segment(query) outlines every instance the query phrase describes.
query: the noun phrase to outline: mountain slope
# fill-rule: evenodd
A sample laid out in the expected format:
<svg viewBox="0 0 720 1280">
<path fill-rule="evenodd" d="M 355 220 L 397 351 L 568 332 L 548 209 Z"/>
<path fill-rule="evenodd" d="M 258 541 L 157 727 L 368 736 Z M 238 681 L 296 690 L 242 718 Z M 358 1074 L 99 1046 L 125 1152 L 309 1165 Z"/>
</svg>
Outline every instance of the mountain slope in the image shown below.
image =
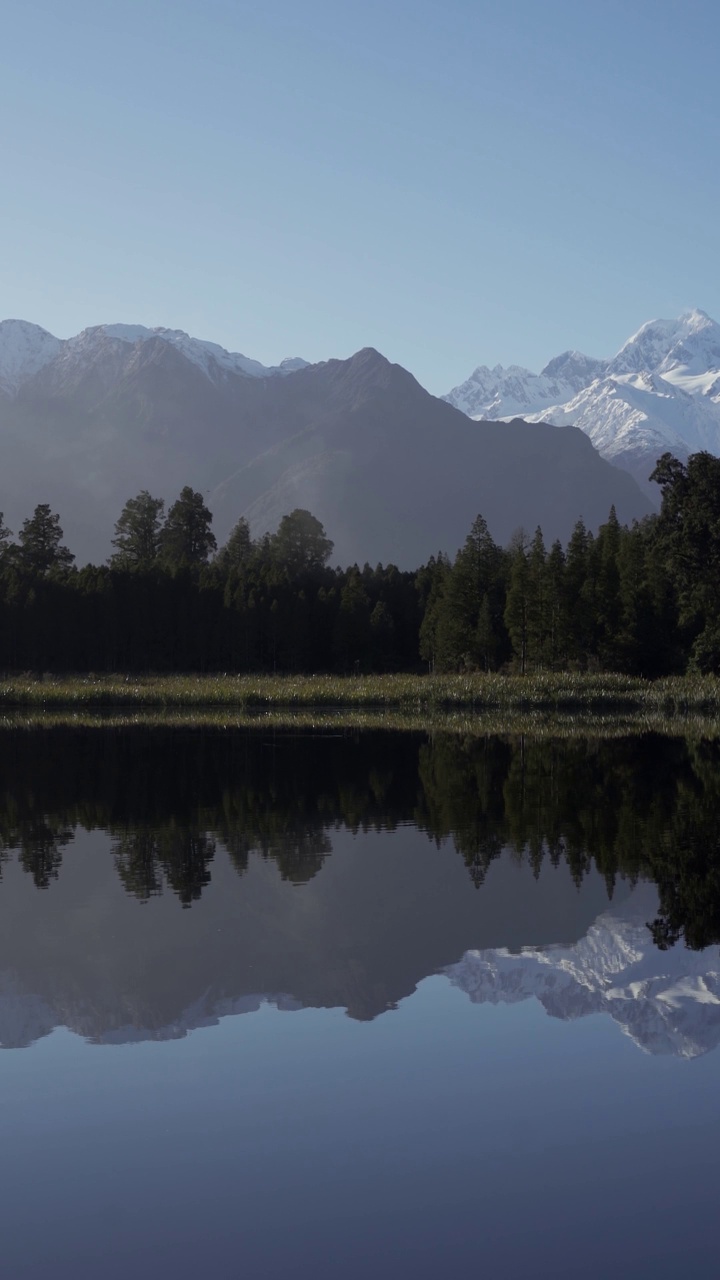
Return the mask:
<svg viewBox="0 0 720 1280">
<path fill-rule="evenodd" d="M 409 373 L 368 348 L 350 358 L 310 366 L 296 360 L 268 369 L 176 331 L 100 325 L 54 347 L 43 330 L 14 380 L 12 393 L 0 397 L 0 508 L 15 531 L 37 502 L 46 501 L 59 511 L 67 541 L 81 562 L 103 560 L 109 552 L 113 525 L 125 501 L 143 488 L 171 501 L 185 483 L 203 491 L 215 516 L 215 531 L 221 542 L 241 514 L 247 514 L 257 535 L 275 527 L 281 516 L 298 505 L 314 511 L 335 541 L 338 561 L 391 561 L 410 568 L 440 549 L 453 553 L 463 541 L 477 512 L 483 512 L 495 537 L 504 542 L 519 524 L 565 539 L 579 517 L 597 527 L 614 502 L 622 521 L 644 515 L 651 508 L 632 481 L 600 458 L 580 431 L 514 424 L 475 424 L 452 406 L 429 395 Z"/>
</svg>

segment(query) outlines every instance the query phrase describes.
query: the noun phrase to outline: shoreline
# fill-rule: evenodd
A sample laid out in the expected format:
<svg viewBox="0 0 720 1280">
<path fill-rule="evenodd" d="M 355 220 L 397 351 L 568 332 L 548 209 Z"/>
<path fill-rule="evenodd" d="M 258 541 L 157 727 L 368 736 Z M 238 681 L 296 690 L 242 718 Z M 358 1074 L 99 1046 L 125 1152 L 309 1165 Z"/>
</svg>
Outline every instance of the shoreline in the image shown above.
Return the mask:
<svg viewBox="0 0 720 1280">
<path fill-rule="evenodd" d="M 29 708 L 42 709 L 202 709 L 231 708 L 245 711 L 267 709 L 290 712 L 298 710 L 360 709 L 371 712 L 394 710 L 406 712 L 521 711 L 672 715 L 692 713 L 720 714 L 720 678 L 713 676 L 684 676 L 650 680 L 613 674 L 540 673 L 522 676 L 497 674 L 334 676 L 211 675 L 123 676 L 68 675 L 20 676 L 0 680 L 0 710 Z"/>
<path fill-rule="evenodd" d="M 704 738 L 720 736 L 720 682 L 714 678 L 681 678 L 652 682 L 619 676 L 528 676 L 402 677 L 145 677 L 129 680 L 100 677 L 51 677 L 0 682 L 0 730 L 55 728 L 261 730 L 338 734 L 377 730 L 466 736 L 617 737 L 649 733 Z"/>
</svg>

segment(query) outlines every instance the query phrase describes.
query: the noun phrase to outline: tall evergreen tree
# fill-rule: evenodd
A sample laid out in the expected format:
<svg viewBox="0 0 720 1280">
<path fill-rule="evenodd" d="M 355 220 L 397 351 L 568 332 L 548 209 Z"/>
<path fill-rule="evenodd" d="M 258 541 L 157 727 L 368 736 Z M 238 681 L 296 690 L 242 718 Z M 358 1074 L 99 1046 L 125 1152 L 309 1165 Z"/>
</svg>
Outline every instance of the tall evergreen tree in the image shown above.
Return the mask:
<svg viewBox="0 0 720 1280">
<path fill-rule="evenodd" d="M 600 527 L 594 546 L 594 558 L 597 567 L 595 589 L 595 610 L 596 652 L 601 665 L 607 669 L 617 669 L 620 659 L 618 644 L 621 626 L 622 603 L 620 593 L 620 580 L 619 559 L 622 537 L 622 532 L 613 504 L 606 523 Z"/>
<path fill-rule="evenodd" d="M 291 578 L 303 573 L 317 572 L 325 566 L 332 553 L 334 544 L 326 535 L 323 525 L 308 510 L 296 509 L 289 514 L 283 517 L 276 533 L 270 540 L 270 552 L 274 559 L 285 568 Z"/>
<path fill-rule="evenodd" d="M 720 614 L 717 607 L 720 596 L 720 460 L 705 452 L 692 455 L 684 465 L 667 452 L 662 456 L 650 478 L 658 483 L 662 490 L 662 505 L 658 528 L 659 537 L 676 590 L 680 611 L 679 621 L 692 639 L 691 664 L 700 671 L 720 672 Z"/>
<path fill-rule="evenodd" d="M 207 563 L 209 554 L 216 549 L 217 543 L 210 527 L 213 518 L 200 492 L 193 491 L 190 486 L 185 486 L 176 502 L 169 508 L 166 520 L 159 537 L 160 560 L 171 569 L 195 568 Z"/>
<path fill-rule="evenodd" d="M 561 543 L 557 539 L 553 544 L 547 558 L 546 588 L 547 598 L 547 660 L 553 670 L 562 667 L 566 661 L 568 640 L 568 625 L 565 574 L 565 556 Z"/>
<path fill-rule="evenodd" d="M 213 563 L 223 572 L 240 571 L 247 566 L 253 551 L 253 544 L 247 519 L 241 516 L 232 530 L 225 545 L 219 549 Z"/>
<path fill-rule="evenodd" d="M 441 552 L 437 557 L 432 556 L 428 562 L 416 575 L 416 587 L 420 600 L 422 616 L 419 632 L 419 654 L 421 659 L 426 662 L 430 671 L 435 670 L 437 664 L 442 665 L 443 655 L 441 650 L 442 636 L 439 631 L 445 606 L 446 590 L 451 568 L 448 556 Z"/>
<path fill-rule="evenodd" d="M 546 576 L 546 551 L 542 531 L 538 526 L 530 547 L 527 558 L 527 661 L 530 667 L 538 669 L 544 667 L 547 657 L 547 639 L 549 630 Z"/>
<path fill-rule="evenodd" d="M 366 669 L 371 636 L 371 617 L 370 602 L 358 570 L 354 568 L 349 572 L 346 583 L 342 591 L 335 629 L 333 645 L 337 663 L 342 670 L 349 671 Z"/>
<path fill-rule="evenodd" d="M 593 536 L 586 528 L 582 520 L 578 520 L 573 530 L 566 552 L 565 589 L 568 624 L 567 649 L 569 661 L 585 667 L 592 645 L 592 610 L 593 606 L 591 585 L 590 560 Z"/>
<path fill-rule="evenodd" d="M 504 614 L 504 620 L 511 641 L 514 658 L 521 674 L 525 674 L 528 666 L 528 646 L 530 627 L 530 592 L 528 560 L 524 533 L 520 530 L 513 540 L 510 550 L 510 574 Z"/>
<path fill-rule="evenodd" d="M 503 553 L 492 538 L 484 517 L 477 515 L 464 545 L 458 553 L 447 583 L 443 605 L 439 613 L 437 634 L 440 665 L 445 669 L 469 668 L 492 669 L 497 663 L 504 638 L 502 577 Z"/>
<path fill-rule="evenodd" d="M 156 563 L 159 556 L 164 500 L 152 497 L 147 490 L 142 490 L 137 496 L 127 501 L 116 523 L 112 544 L 116 549 L 110 559 L 110 567 L 121 570 L 146 570 Z"/>
<path fill-rule="evenodd" d="M 48 504 L 39 504 L 35 509 L 33 516 L 24 521 L 19 534 L 19 559 L 22 566 L 34 574 L 44 576 L 55 570 L 67 570 L 76 558 L 62 543 L 63 534 L 58 513 L 52 513 Z"/>
</svg>

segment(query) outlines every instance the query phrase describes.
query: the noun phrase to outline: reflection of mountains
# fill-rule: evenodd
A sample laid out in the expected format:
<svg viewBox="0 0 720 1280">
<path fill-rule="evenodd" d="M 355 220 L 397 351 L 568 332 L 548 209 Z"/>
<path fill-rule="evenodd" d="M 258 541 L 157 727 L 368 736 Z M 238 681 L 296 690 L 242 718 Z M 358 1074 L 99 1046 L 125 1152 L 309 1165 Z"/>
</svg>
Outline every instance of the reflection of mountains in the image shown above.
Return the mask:
<svg viewBox="0 0 720 1280">
<path fill-rule="evenodd" d="M 579 896 L 566 870 L 548 868 L 536 879 L 507 855 L 494 864 L 481 895 L 476 894 L 450 849 L 437 850 L 416 832 L 406 830 L 385 836 L 337 837 L 331 872 L 301 889 L 282 881 L 275 869 L 254 858 L 241 885 L 224 859 L 218 862 L 218 893 L 210 893 L 203 909 L 189 915 L 172 910 L 171 900 L 158 899 L 140 914 L 121 892 L 96 841 L 81 841 L 74 854 L 61 903 L 26 893 L 0 945 L 0 1044 L 5 1047 L 27 1046 L 61 1024 L 96 1043 L 113 1044 L 172 1039 L 270 1003 L 282 1010 L 340 1006 L 357 1018 L 370 1018 L 392 1007 L 428 975 L 442 970 L 475 1003 L 515 1003 L 535 997 L 552 1017 L 568 1020 L 605 1012 L 646 1052 L 692 1058 L 715 1048 L 720 1041 L 720 963 L 717 950 L 657 949 L 645 922 L 657 911 L 657 891 L 644 884 L 591 920 L 607 900 L 600 877 L 590 875 Z M 410 869 L 415 873 L 415 891 L 403 892 Z M 467 950 L 470 939 L 490 945 Z"/>
<path fill-rule="evenodd" d="M 611 1006 L 618 1021 L 650 1009 L 647 999 L 623 1004 L 606 976 L 578 978 L 584 953 L 575 947 L 614 894 L 613 911 L 640 878 L 655 882 L 659 899 L 634 926 L 633 950 L 657 977 L 690 963 L 681 941 L 698 950 L 720 941 L 720 746 L 659 737 L 563 741 L 389 733 L 298 737 L 270 731 L 52 730 L 0 733 L 0 965 L 3 1043 L 24 1045 L 58 1024 L 98 1040 L 172 1036 L 271 994 L 283 1004 L 347 1008 L 353 1017 L 371 1018 L 412 992 L 418 980 L 455 964 L 470 949 L 484 954 L 474 965 L 477 990 L 523 989 L 531 968 L 550 1009 L 549 975 L 566 1008 Z M 498 951 L 546 948 L 528 969 L 528 958 L 499 960 Z M 652 995 L 655 1030 L 639 1042 L 652 1042 L 669 999 Z M 677 1018 L 663 1033 L 686 1040 Z M 573 946 L 572 955 L 556 951 L 562 940 Z M 562 958 L 558 971 L 547 969 L 551 956 Z M 705 974 L 705 957 L 689 975 Z"/>
<path fill-rule="evenodd" d="M 229 1013 L 245 1011 L 267 995 L 283 1007 L 341 1007 L 358 1019 L 372 1018 L 411 993 L 419 981 L 453 963 L 471 947 L 516 947 L 579 939 L 608 901 L 603 879 L 590 873 L 579 893 L 567 869 L 548 866 L 538 878 L 509 855 L 496 860 L 480 894 L 451 846 L 438 847 L 411 826 L 389 833 L 332 833 L 332 852 L 319 875 L 299 886 L 283 878 L 275 862 L 252 854 L 242 878 L 222 849 L 215 854 L 212 883 L 190 911 L 179 911 L 172 895 L 155 896 L 139 908 L 114 873 L 107 835 L 80 835 L 66 856 L 62 875 L 49 892 L 38 893 L 18 863 L 7 866 L 0 899 L 0 1042 L 7 1046 L 27 1044 L 61 1024 L 97 1042 L 173 1037 Z"/>
<path fill-rule="evenodd" d="M 716 946 L 699 953 L 681 947 L 663 951 L 654 947 L 645 922 L 657 912 L 657 892 L 650 886 L 642 885 L 620 907 L 612 907 L 597 918 L 585 937 L 571 947 L 558 945 L 511 954 L 507 949 L 468 951 L 460 962 L 446 970 L 453 984 L 468 994 L 473 1003 L 515 1003 L 535 997 L 552 1017 L 567 1020 L 607 1012 L 634 1041 L 647 1052 L 692 1058 L 716 1048 L 720 1040 L 720 955 Z"/>
</svg>

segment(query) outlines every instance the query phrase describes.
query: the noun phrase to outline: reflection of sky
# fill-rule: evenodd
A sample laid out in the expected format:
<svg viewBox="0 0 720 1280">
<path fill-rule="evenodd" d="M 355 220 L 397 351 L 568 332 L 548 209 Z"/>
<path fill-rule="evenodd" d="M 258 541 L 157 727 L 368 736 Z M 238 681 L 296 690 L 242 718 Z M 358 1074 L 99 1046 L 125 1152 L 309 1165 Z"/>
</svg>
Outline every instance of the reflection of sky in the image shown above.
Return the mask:
<svg viewBox="0 0 720 1280">
<path fill-rule="evenodd" d="M 97 1048 L 62 1030 L 24 1051 L 0 1056 L 3 1139 L 4 1270 L 12 1277 L 174 1276 L 253 1277 L 431 1277 L 485 1274 L 495 1280 L 524 1277 L 715 1275 L 705 1256 L 714 1246 L 718 1121 L 716 1055 L 687 1062 L 641 1054 L 606 1018 L 591 1016 L 570 1024 L 547 1018 L 538 1004 L 474 1005 L 442 977 L 429 978 L 390 1015 L 360 1023 L 333 1009 L 282 1013 L 268 1007 L 172 1042 Z"/>
</svg>

